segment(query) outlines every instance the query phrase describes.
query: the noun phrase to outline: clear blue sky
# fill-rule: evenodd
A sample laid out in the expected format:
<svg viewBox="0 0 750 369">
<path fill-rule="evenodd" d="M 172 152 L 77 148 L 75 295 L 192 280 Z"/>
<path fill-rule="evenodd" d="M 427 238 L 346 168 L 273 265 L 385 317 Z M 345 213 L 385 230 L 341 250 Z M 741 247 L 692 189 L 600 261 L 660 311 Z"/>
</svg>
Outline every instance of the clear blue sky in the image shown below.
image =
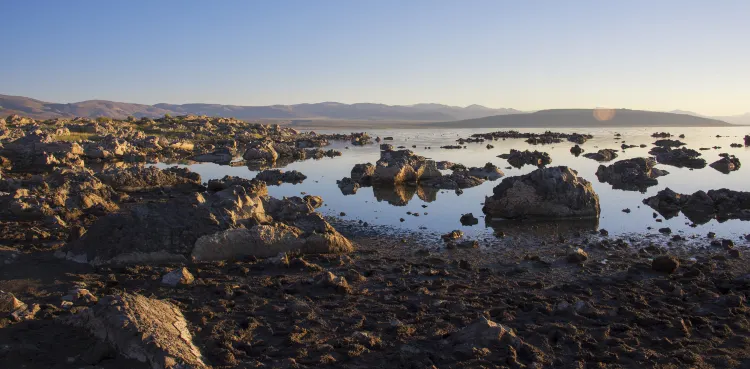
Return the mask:
<svg viewBox="0 0 750 369">
<path fill-rule="evenodd" d="M 402 104 L 433 102 L 455 105 L 479 104 L 528 110 L 569 107 L 621 107 L 656 110 L 686 109 L 717 116 L 750 112 L 750 1 L 639 1 L 457 1 L 397 1 L 393 0 L 313 1 L 67 1 L 1 0 L 2 32 L 0 39 L 0 93 L 28 96 L 48 101 L 63 102 L 100 99 L 153 104 L 199 102 L 247 105 L 286 104 L 327 101 Z"/>
</svg>

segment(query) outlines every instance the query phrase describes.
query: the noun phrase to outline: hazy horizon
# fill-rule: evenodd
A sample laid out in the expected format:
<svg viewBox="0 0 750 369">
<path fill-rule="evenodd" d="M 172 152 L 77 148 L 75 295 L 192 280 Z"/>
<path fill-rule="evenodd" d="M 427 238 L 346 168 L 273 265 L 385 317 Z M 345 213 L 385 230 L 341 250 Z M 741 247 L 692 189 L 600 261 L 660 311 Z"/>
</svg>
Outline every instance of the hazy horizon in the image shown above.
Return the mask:
<svg viewBox="0 0 750 369">
<path fill-rule="evenodd" d="M 0 3 L 7 29 L 17 32 L 0 40 L 4 53 L 1 71 L 2 93 L 61 103 L 100 100 L 145 104 L 203 103 L 254 106 L 326 102 L 408 105 L 434 103 L 461 107 L 475 104 L 493 108 L 510 108 L 524 111 L 599 107 L 657 111 L 685 110 L 708 116 L 742 115 L 750 111 L 750 51 L 742 47 L 750 30 L 750 2 L 728 1 L 715 4 L 696 1 L 605 3 L 584 0 L 571 3 L 521 3 L 494 1 L 443 2 L 439 1 L 317 2 L 289 1 L 268 3 L 229 1 L 213 4 L 191 1 L 177 1 L 109 3 L 84 1 L 80 2 L 32 1 Z"/>
</svg>

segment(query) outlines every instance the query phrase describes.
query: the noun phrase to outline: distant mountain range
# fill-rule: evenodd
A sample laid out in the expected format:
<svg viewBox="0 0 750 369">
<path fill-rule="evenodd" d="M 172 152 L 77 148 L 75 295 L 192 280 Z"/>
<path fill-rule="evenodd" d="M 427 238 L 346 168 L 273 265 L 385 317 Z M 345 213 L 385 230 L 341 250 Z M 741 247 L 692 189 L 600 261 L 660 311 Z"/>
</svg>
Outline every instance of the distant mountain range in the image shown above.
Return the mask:
<svg viewBox="0 0 750 369">
<path fill-rule="evenodd" d="M 750 113 L 744 115 L 724 117 L 708 117 L 690 111 L 678 110 L 667 112 L 659 112 L 618 109 L 611 120 L 601 121 L 594 119 L 593 109 L 557 109 L 528 112 L 505 108 L 496 109 L 477 105 L 461 107 L 438 104 L 392 105 L 365 103 L 346 104 L 333 102 L 287 105 L 247 106 L 212 104 L 159 104 L 151 105 L 124 103 L 101 100 L 91 100 L 74 103 L 52 103 L 19 96 L 0 95 L 0 117 L 17 114 L 38 119 L 84 117 L 93 118 L 103 116 L 123 119 L 128 116 L 143 117 L 160 117 L 166 114 L 177 115 L 201 115 L 231 117 L 246 120 L 285 120 L 301 126 L 314 125 L 316 121 L 357 121 L 365 126 L 371 121 L 396 123 L 400 122 L 439 127 L 534 127 L 617 126 L 716 126 L 728 123 L 750 125 Z"/>
<path fill-rule="evenodd" d="M 674 110 L 670 113 L 675 113 L 691 115 L 699 117 L 711 118 L 721 120 L 730 123 L 738 125 L 750 125 L 750 113 L 746 113 L 741 115 L 729 116 L 722 116 L 710 117 L 693 112 L 689 111 L 678 110 Z"/>
<path fill-rule="evenodd" d="M 460 107 L 437 104 L 420 104 L 405 106 L 365 103 L 349 104 L 330 102 L 308 104 L 257 106 L 246 106 L 211 104 L 159 104 L 151 105 L 135 104 L 98 100 L 92 100 L 66 104 L 46 102 L 25 97 L 0 95 L 0 116 L 17 114 L 37 119 L 104 116 L 123 119 L 128 116 L 143 117 L 159 117 L 166 114 L 183 115 L 187 114 L 232 117 L 245 120 L 270 119 L 290 120 L 309 119 L 344 120 L 437 121 L 451 121 L 476 118 L 495 115 L 522 113 L 514 109 L 495 109 L 477 105 Z"/>
<path fill-rule="evenodd" d="M 449 122 L 440 122 L 427 124 L 423 127 L 461 128 L 500 128 L 537 127 L 541 128 L 566 127 L 627 127 L 640 126 L 663 127 L 672 126 L 676 127 L 697 126 L 727 126 L 731 124 L 720 120 L 684 114 L 623 109 L 551 109 L 525 114 L 499 115 L 487 117 Z"/>
</svg>

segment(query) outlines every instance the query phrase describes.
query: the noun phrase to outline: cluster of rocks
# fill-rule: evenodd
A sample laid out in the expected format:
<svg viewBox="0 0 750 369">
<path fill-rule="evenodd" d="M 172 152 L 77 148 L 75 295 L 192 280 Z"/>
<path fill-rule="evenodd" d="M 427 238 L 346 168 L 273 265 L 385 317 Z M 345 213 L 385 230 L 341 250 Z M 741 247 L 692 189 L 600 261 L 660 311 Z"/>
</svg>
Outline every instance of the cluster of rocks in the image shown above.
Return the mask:
<svg viewBox="0 0 750 369">
<path fill-rule="evenodd" d="M 531 165 L 539 167 L 551 164 L 551 159 L 548 153 L 544 152 L 524 150 L 523 151 L 512 149 L 508 154 L 502 154 L 498 156 L 499 158 L 506 159 L 510 165 L 517 168 L 521 168 L 525 165 Z"/>
<path fill-rule="evenodd" d="M 547 131 L 541 134 L 533 133 L 523 133 L 512 130 L 510 131 L 500 131 L 485 133 L 472 134 L 470 138 L 466 139 L 459 139 L 458 142 L 462 144 L 465 142 L 484 142 L 485 140 L 514 139 L 525 139 L 527 143 L 534 144 L 546 144 L 559 143 L 565 140 L 579 144 L 583 144 L 588 140 L 593 138 L 593 136 L 589 134 L 572 133 L 572 134 Z"/>
<path fill-rule="evenodd" d="M 750 192 L 735 191 L 726 189 L 703 191 L 698 191 L 692 194 L 679 194 L 667 188 L 642 201 L 667 219 L 677 216 L 681 211 L 688 219 L 697 224 L 702 224 L 716 218 L 721 221 L 731 219 L 750 220 Z"/>
<path fill-rule="evenodd" d="M 351 177 L 346 177 L 336 182 L 344 195 L 356 193 L 359 188 L 368 186 L 381 187 L 390 187 L 406 185 L 429 187 L 440 189 L 462 189 L 476 186 L 487 180 L 496 180 L 505 174 L 495 165 L 488 163 L 483 167 L 466 168 L 459 165 L 451 165 L 452 173 L 443 175 L 434 161 L 415 154 L 409 150 L 399 150 L 395 151 L 387 147 L 381 151 L 380 158 L 375 165 L 368 163 L 355 165 L 351 172 Z M 447 163 L 443 163 L 445 168 Z"/>
<path fill-rule="evenodd" d="M 654 159 L 650 158 L 632 158 L 634 159 L 620 160 L 608 166 L 600 165 L 596 171 L 596 175 L 600 182 L 605 182 L 613 186 L 614 189 L 645 192 L 647 188 L 658 184 L 658 177 L 669 174 L 667 171 L 661 170 L 654 167 L 656 163 Z"/>
<path fill-rule="evenodd" d="M 695 150 L 682 147 L 674 149 L 666 147 L 661 147 L 657 146 L 650 150 L 649 154 L 654 155 L 658 163 L 673 166 L 680 168 L 703 169 L 706 165 L 706 161 L 699 157 L 703 154 Z"/>
<path fill-rule="evenodd" d="M 314 209 L 322 204 L 322 200 L 311 196 L 277 199 L 266 196 L 265 186 L 257 181 L 248 181 L 247 185 L 211 183 L 210 188 L 225 188 L 218 191 L 206 193 L 196 192 L 189 196 L 181 197 L 166 202 L 144 203 L 133 205 L 126 211 L 109 214 L 100 218 L 90 226 L 82 237 L 68 244 L 59 254 L 67 259 L 96 265 L 113 264 L 168 262 L 184 262 L 188 260 L 218 260 L 248 256 L 267 257 L 296 250 L 303 252 L 326 253 L 349 252 L 352 248 L 351 243 L 326 222 Z M 231 176 L 226 181 L 235 181 Z"/>
<path fill-rule="evenodd" d="M 600 211 L 599 198 L 593 189 L 591 183 L 578 176 L 576 171 L 564 166 L 539 168 L 526 175 L 506 178 L 497 186 L 493 190 L 493 195 L 485 198 L 483 212 L 491 217 L 506 218 L 529 218 L 552 219 L 577 218 L 598 218 Z"/>
</svg>

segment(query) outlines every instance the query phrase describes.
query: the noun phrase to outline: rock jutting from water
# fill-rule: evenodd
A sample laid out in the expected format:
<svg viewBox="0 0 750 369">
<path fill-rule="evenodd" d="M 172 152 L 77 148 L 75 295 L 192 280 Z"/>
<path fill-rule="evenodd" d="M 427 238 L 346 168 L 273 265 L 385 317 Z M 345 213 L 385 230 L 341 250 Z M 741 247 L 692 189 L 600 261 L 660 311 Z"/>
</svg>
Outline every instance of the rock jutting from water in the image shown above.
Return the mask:
<svg viewBox="0 0 750 369">
<path fill-rule="evenodd" d="M 583 155 L 584 157 L 595 160 L 601 162 L 605 162 L 613 160 L 618 157 L 617 150 L 611 149 L 601 149 L 594 153 L 588 153 Z"/>
<path fill-rule="evenodd" d="M 656 147 L 649 151 L 649 154 L 655 155 L 656 161 L 661 164 L 669 165 L 681 168 L 685 167 L 695 169 L 703 169 L 706 165 L 706 161 L 699 157 L 703 154 L 695 150 L 683 147 L 675 149 L 660 147 Z"/>
<path fill-rule="evenodd" d="M 484 213 L 491 217 L 506 218 L 528 218 L 553 219 L 598 217 L 600 212 L 599 198 L 592 188 L 591 183 L 578 176 L 576 171 L 564 166 L 537 169 L 527 175 L 505 178 L 493 191 L 493 195 L 486 197 L 483 209 Z"/>
<path fill-rule="evenodd" d="M 499 158 L 506 159 L 510 165 L 516 168 L 520 168 L 526 165 L 531 165 L 539 167 L 551 164 L 551 159 L 548 153 L 544 152 L 524 150 L 523 151 L 512 149 L 508 154 L 502 154 L 498 156 Z"/>
<path fill-rule="evenodd" d="M 710 190 L 708 192 L 698 191 L 692 194 L 679 194 L 667 188 L 642 201 L 667 219 L 677 216 L 681 211 L 688 219 L 697 224 L 703 224 L 713 219 L 726 220 L 731 219 L 750 220 L 750 192 L 735 191 L 726 189 Z"/>
<path fill-rule="evenodd" d="M 741 166 L 740 160 L 733 155 L 723 154 L 722 158 L 710 164 L 710 168 L 711 167 L 716 170 L 725 174 L 729 174 L 730 172 L 739 170 Z"/>
<path fill-rule="evenodd" d="M 666 171 L 654 168 L 656 163 L 654 159 L 650 158 L 634 158 L 632 159 L 620 160 L 608 166 L 600 165 L 597 170 L 596 175 L 600 182 L 606 182 L 613 186 L 614 189 L 645 192 L 647 188 L 658 184 L 658 177 L 670 174 Z"/>
</svg>

